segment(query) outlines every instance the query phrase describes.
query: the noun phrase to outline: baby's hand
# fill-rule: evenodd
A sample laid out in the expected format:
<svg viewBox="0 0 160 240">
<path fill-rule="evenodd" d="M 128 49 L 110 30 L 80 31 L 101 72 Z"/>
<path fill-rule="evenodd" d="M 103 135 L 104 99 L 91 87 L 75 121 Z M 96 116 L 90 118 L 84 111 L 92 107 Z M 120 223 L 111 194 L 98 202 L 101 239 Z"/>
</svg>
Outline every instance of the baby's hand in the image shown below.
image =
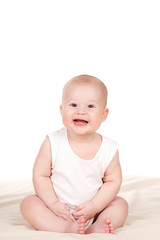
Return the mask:
<svg viewBox="0 0 160 240">
<path fill-rule="evenodd" d="M 73 212 L 72 215 L 73 215 L 75 219 L 77 219 L 81 217 L 84 217 L 86 220 L 91 219 L 96 215 L 98 211 L 97 211 L 96 207 L 92 201 L 89 201 L 77 207 L 76 212 Z"/>
<path fill-rule="evenodd" d="M 57 202 L 53 205 L 52 206 L 50 209 L 54 212 L 55 215 L 64 219 L 65 220 L 72 222 L 76 221 L 75 220 L 71 213 L 70 214 L 70 209 L 66 204 L 59 201 Z"/>
</svg>

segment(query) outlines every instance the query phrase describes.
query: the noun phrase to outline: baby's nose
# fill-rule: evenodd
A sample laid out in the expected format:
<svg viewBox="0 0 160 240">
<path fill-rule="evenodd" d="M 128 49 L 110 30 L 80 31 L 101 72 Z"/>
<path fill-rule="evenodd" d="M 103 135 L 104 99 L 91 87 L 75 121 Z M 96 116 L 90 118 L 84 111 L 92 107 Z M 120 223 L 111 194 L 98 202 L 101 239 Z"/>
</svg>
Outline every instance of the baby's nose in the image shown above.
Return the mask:
<svg viewBox="0 0 160 240">
<path fill-rule="evenodd" d="M 81 115 L 85 115 L 86 114 L 85 111 L 86 110 L 84 110 L 81 108 L 77 110 L 77 114 Z"/>
</svg>

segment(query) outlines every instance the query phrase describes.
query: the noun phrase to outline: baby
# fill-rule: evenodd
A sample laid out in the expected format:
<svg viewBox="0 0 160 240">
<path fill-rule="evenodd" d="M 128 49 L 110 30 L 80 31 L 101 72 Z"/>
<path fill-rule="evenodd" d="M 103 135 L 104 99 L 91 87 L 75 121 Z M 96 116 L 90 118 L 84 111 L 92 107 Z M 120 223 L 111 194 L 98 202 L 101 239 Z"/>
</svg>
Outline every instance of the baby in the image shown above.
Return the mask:
<svg viewBox="0 0 160 240">
<path fill-rule="evenodd" d="M 93 233 L 113 233 L 115 229 L 123 226 L 128 214 L 128 203 L 122 198 L 117 196 L 122 182 L 122 177 L 117 146 L 115 142 L 96 132 L 99 128 L 101 123 L 105 121 L 108 115 L 107 100 L 107 89 L 103 82 L 93 76 L 87 75 L 80 75 L 67 82 L 63 90 L 62 102 L 60 110 L 64 127 L 58 131 L 48 135 L 42 144 L 34 165 L 33 172 L 33 182 L 36 195 L 32 195 L 25 198 L 21 203 L 20 209 L 23 216 L 34 228 L 38 230 L 58 232 L 86 234 Z"/>
</svg>

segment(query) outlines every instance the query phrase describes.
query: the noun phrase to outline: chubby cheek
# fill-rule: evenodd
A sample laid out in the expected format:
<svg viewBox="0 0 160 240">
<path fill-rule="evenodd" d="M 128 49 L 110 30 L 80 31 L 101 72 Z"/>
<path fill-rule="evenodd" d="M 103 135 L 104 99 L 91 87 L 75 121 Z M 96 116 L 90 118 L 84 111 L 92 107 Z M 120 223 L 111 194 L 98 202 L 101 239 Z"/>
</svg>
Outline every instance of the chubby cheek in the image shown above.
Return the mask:
<svg viewBox="0 0 160 240">
<path fill-rule="evenodd" d="M 93 117 L 92 115 L 92 123 L 97 130 L 100 126 L 102 122 L 102 115 L 99 111 L 99 113 L 94 115 Z"/>
<path fill-rule="evenodd" d="M 95 121 L 93 126 L 95 130 L 98 130 L 101 124 L 101 121 Z"/>
<path fill-rule="evenodd" d="M 72 117 L 70 113 L 66 111 L 65 111 L 63 112 L 62 113 L 62 119 L 63 123 L 66 127 L 72 123 Z"/>
</svg>

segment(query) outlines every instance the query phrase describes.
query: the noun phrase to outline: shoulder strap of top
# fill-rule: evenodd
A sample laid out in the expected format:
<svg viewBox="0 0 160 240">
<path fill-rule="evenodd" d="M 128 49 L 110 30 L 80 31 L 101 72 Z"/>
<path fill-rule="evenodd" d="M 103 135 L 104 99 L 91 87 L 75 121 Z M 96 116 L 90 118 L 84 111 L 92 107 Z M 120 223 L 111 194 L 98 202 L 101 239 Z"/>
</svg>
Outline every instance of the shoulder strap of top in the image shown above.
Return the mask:
<svg viewBox="0 0 160 240">
<path fill-rule="evenodd" d="M 113 158 L 118 149 L 118 144 L 114 141 L 104 136 L 103 137 L 103 142 L 104 140 L 103 149 L 103 157 L 105 162 L 104 163 L 104 169 L 106 170 L 108 166 Z"/>
<path fill-rule="evenodd" d="M 51 147 L 52 159 L 52 168 L 55 164 L 55 162 L 57 158 L 57 151 L 59 150 L 58 147 L 59 149 L 59 144 L 61 145 L 64 139 L 65 135 L 65 129 L 63 128 L 55 132 L 49 133 L 48 135 L 50 142 Z"/>
</svg>

